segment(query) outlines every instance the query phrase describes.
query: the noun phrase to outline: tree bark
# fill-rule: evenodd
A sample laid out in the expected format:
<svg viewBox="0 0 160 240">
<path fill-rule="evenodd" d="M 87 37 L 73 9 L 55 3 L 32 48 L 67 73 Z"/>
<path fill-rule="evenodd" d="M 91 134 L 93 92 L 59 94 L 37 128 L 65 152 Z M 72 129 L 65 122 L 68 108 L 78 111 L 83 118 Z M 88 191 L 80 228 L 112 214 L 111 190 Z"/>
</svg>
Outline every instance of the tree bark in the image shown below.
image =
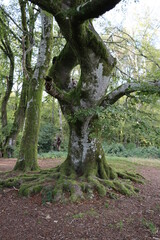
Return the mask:
<svg viewBox="0 0 160 240">
<path fill-rule="evenodd" d="M 30 83 L 29 96 L 27 104 L 27 109 L 26 113 L 25 126 L 20 148 L 19 156 L 16 164 L 14 169 L 17 170 L 29 171 L 30 170 L 35 170 L 38 168 L 37 157 L 37 151 L 38 137 L 40 121 L 40 114 L 41 108 L 42 94 L 44 83 L 44 75 L 46 75 L 49 65 L 51 57 L 52 39 L 52 35 L 53 19 L 51 16 L 47 16 L 43 13 L 41 13 L 42 25 L 42 30 L 41 41 L 36 67 L 34 72 L 33 77 Z"/>
<path fill-rule="evenodd" d="M 98 126 L 98 120 L 97 116 L 89 116 L 80 121 L 78 120 L 75 122 L 69 124 L 70 132 L 68 155 L 65 163 L 64 164 L 70 172 L 74 171 L 78 177 L 84 176 L 86 178 L 93 176 L 98 177 L 102 179 L 113 179 L 116 175 L 112 169 L 109 166 L 106 161 L 104 152 L 102 146 L 100 133 L 101 133 L 100 129 Z M 70 174 L 67 171 L 66 174 Z"/>
<path fill-rule="evenodd" d="M 10 133 L 7 135 L 3 145 L 3 155 L 7 157 L 13 157 L 13 153 L 16 142 L 17 137 L 19 133 L 22 129 L 24 125 L 25 115 L 27 104 L 28 90 L 29 84 L 27 80 L 25 79 L 24 78 L 23 82 L 21 94 L 19 104 L 17 109 L 15 113 L 14 120 Z"/>
<path fill-rule="evenodd" d="M 2 130 L 6 125 L 7 127 L 7 105 L 12 89 L 13 85 L 14 69 L 14 55 L 10 46 L 9 40 L 8 39 L 6 35 L 5 40 L 6 41 L 2 41 L 4 46 L 2 49 L 6 55 L 9 59 L 10 63 L 9 72 L 9 76 L 6 77 L 6 81 L 7 81 L 5 94 L 2 100 L 1 109 L 1 114 Z"/>
</svg>

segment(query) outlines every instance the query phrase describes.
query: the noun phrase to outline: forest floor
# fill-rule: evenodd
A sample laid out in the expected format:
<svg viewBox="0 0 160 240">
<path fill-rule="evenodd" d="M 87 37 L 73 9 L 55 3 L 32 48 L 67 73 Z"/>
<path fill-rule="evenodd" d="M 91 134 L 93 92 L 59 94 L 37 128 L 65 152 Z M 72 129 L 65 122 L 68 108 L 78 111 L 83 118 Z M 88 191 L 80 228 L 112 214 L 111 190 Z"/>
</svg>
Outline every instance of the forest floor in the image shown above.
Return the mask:
<svg viewBox="0 0 160 240">
<path fill-rule="evenodd" d="M 158 165 L 158 167 L 136 164 L 134 166 L 138 172 L 144 176 L 146 180 L 144 185 L 137 185 L 140 190 L 138 195 L 130 197 L 119 195 L 117 199 L 110 199 L 108 196 L 101 198 L 97 196 L 93 199 L 84 201 L 79 203 L 68 203 L 64 204 L 56 203 L 46 203 L 44 206 L 41 202 L 41 198 L 40 194 L 32 197 L 19 197 L 17 191 L 13 189 L 6 189 L 0 192 L 0 240 L 63 240 L 145 240 L 160 240 L 160 160 Z M 12 169 L 15 163 L 16 159 L 0 159 L 0 171 L 2 172 L 7 171 Z M 60 163 L 60 160 L 52 159 L 48 159 L 46 160 L 39 160 L 39 165 L 43 168 L 48 168 L 53 167 Z"/>
</svg>

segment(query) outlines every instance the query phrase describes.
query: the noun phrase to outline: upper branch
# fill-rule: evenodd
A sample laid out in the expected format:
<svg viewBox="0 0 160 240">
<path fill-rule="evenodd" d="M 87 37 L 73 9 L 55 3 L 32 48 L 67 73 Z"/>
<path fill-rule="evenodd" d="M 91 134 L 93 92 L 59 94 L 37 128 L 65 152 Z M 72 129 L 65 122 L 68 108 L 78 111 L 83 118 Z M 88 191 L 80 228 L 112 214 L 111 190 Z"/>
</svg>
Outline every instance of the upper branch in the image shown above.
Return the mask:
<svg viewBox="0 0 160 240">
<path fill-rule="evenodd" d="M 71 13 L 72 16 L 74 21 L 83 22 L 88 19 L 95 18 L 96 18 L 105 13 L 105 12 L 110 10 L 114 8 L 121 0 L 89 0 L 84 3 L 78 6 L 77 7 L 75 11 Z"/>
<path fill-rule="evenodd" d="M 111 105 L 118 101 L 120 98 L 133 92 L 139 91 L 142 92 L 147 92 L 153 94 L 151 93 L 159 92 L 160 94 L 160 81 L 156 81 L 154 82 L 135 83 L 127 83 L 120 86 L 116 89 L 111 92 L 106 96 L 101 105 L 104 107 Z"/>
<path fill-rule="evenodd" d="M 56 13 L 57 15 L 59 10 L 60 10 L 58 6 L 57 1 L 49 0 L 30 0 L 27 2 L 31 2 L 37 5 L 42 9 L 54 15 L 55 17 Z"/>
</svg>

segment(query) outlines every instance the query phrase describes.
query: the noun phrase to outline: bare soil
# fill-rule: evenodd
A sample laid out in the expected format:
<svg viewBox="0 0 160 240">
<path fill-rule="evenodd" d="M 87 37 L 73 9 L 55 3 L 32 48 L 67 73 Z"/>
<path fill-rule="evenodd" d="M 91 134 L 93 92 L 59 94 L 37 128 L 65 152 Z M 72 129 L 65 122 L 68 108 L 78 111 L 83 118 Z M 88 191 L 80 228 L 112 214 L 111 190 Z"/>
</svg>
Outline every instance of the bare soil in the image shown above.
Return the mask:
<svg viewBox="0 0 160 240">
<path fill-rule="evenodd" d="M 137 169 L 146 179 L 145 185 L 138 185 L 140 192 L 137 196 L 127 197 L 120 195 L 119 194 L 117 199 L 111 199 L 107 196 L 103 198 L 99 198 L 98 196 L 91 200 L 86 200 L 77 204 L 71 203 L 64 204 L 56 203 L 57 204 L 46 203 L 44 206 L 41 202 L 41 196 L 39 195 L 27 198 L 18 196 L 18 192 L 13 189 L 6 189 L 0 192 L 0 240 L 63 240 L 144 240 L 160 240 L 160 169 L 144 166 Z M 0 171 L 7 171 L 12 169 L 15 163 L 16 159 L 0 159 Z M 39 165 L 43 168 L 49 168 L 54 167 L 61 162 L 60 160 L 50 159 L 45 160 L 39 160 Z"/>
</svg>

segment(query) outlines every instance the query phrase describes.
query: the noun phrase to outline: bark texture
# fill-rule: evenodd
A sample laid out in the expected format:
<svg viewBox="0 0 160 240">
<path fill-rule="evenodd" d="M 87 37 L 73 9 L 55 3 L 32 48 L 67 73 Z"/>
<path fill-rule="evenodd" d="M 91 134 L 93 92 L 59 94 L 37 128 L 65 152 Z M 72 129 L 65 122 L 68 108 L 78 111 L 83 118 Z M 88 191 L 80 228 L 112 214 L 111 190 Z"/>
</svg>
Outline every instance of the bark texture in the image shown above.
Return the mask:
<svg viewBox="0 0 160 240">
<path fill-rule="evenodd" d="M 7 34 L 6 32 L 3 40 L 1 40 L 2 44 L 1 48 L 4 53 L 9 59 L 9 76 L 6 76 L 6 88 L 4 96 L 2 100 L 1 109 L 1 117 L 2 129 L 6 127 L 4 126 L 7 126 L 7 105 L 12 89 L 13 85 L 14 69 L 14 55 L 11 48 L 9 40 L 6 34 Z"/>
<path fill-rule="evenodd" d="M 42 94 L 44 83 L 44 77 L 46 74 L 49 67 L 52 49 L 51 50 L 52 44 L 52 35 L 53 19 L 51 16 L 47 16 L 43 13 L 41 13 L 42 25 L 42 29 L 41 42 L 37 62 L 33 76 L 31 80 L 27 105 L 25 124 L 24 131 L 21 143 L 19 156 L 16 165 L 14 169 L 17 170 L 21 170 L 25 171 L 30 170 L 35 170 L 38 168 L 37 159 L 37 146 L 39 129 Z"/>
</svg>

